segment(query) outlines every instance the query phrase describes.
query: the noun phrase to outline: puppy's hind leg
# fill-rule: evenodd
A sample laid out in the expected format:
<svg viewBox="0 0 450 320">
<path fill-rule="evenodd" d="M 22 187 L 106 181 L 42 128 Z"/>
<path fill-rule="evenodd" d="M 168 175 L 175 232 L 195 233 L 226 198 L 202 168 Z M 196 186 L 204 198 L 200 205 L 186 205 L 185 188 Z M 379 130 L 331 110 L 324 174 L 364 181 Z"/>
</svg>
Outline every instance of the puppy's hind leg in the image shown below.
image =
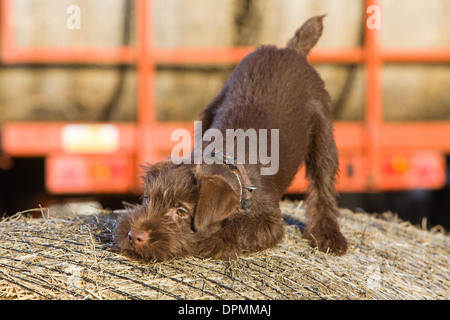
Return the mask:
<svg viewBox="0 0 450 320">
<path fill-rule="evenodd" d="M 311 246 L 316 247 L 321 251 L 333 253 L 339 255 L 345 254 L 347 250 L 347 242 L 345 237 L 341 233 L 337 219 L 339 213 L 337 205 L 335 188 L 334 184 L 338 173 L 338 157 L 337 150 L 333 136 L 333 128 L 330 116 L 324 114 L 323 106 L 318 106 L 313 117 L 314 123 L 311 135 L 311 140 L 307 156 L 305 160 L 306 168 L 306 174 L 310 185 L 310 193 L 306 201 L 308 206 L 306 214 L 307 218 L 307 226 L 305 232 L 305 236 L 310 242 Z"/>
</svg>

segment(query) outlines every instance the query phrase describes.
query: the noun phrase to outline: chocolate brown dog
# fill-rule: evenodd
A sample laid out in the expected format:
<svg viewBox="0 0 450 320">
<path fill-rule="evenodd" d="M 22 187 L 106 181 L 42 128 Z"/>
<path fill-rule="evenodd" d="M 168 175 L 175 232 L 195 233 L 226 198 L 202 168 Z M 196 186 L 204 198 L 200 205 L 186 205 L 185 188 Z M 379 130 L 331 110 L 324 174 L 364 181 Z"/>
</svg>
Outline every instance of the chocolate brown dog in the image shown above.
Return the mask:
<svg viewBox="0 0 450 320">
<path fill-rule="evenodd" d="M 226 141 L 222 150 L 216 150 L 209 155 L 215 159 L 224 157 L 225 163 L 202 164 L 176 163 L 169 159 L 147 167 L 144 177 L 144 199 L 141 205 L 118 217 L 114 238 L 116 251 L 133 259 L 145 262 L 167 260 L 188 255 L 219 259 L 234 259 L 241 255 L 275 246 L 284 236 L 284 224 L 279 205 L 281 197 L 292 181 L 301 164 L 305 164 L 307 177 L 310 183 L 310 192 L 307 199 L 307 225 L 304 235 L 313 247 L 339 255 L 347 251 L 347 241 L 340 231 L 337 219 L 338 213 L 334 184 L 338 169 L 338 160 L 336 146 L 334 141 L 329 96 L 319 75 L 307 61 L 306 55 L 317 42 L 322 32 L 322 16 L 310 18 L 289 41 L 286 48 L 279 49 L 273 46 L 262 46 L 242 60 L 217 96 L 201 114 L 204 134 L 210 128 L 225 134 L 227 129 L 254 129 L 256 133 L 277 128 L 279 168 L 275 174 L 263 175 L 260 170 L 268 164 L 249 163 L 249 145 L 245 150 L 246 154 L 244 163 L 237 163 L 224 152 Z M 268 149 L 273 153 L 272 143 L 268 140 Z"/>
</svg>

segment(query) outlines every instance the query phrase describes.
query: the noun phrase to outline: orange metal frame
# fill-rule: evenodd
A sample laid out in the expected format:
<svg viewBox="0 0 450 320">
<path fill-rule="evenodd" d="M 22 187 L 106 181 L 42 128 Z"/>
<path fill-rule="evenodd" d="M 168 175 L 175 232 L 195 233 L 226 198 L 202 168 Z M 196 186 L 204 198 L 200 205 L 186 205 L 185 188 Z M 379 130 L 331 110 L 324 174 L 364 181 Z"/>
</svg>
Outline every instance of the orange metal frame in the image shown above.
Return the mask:
<svg viewBox="0 0 450 320">
<path fill-rule="evenodd" d="M 421 50 L 393 49 L 383 49 L 380 45 L 380 30 L 365 27 L 365 44 L 361 47 L 338 49 L 314 49 L 309 58 L 312 63 L 361 64 L 365 66 L 366 76 L 366 94 L 365 117 L 364 122 L 335 122 L 335 136 L 340 155 L 341 179 L 337 187 L 341 191 L 372 191 L 414 188 L 414 185 L 405 185 L 404 180 L 383 172 L 383 163 L 386 157 L 398 154 L 408 157 L 421 150 L 425 153 L 424 159 L 437 159 L 438 167 L 442 170 L 421 187 L 437 188 L 445 184 L 444 164 L 440 154 L 450 153 L 450 122 L 389 123 L 383 122 L 382 87 L 382 68 L 384 63 L 450 63 L 450 48 Z M 155 78 L 157 64 L 236 64 L 254 47 L 202 48 L 163 48 L 154 46 L 152 37 L 151 0 L 135 0 L 136 12 L 137 45 L 133 47 L 103 48 L 32 48 L 18 47 L 14 42 L 14 32 L 12 22 L 11 0 L 1 0 L 1 58 L 4 64 L 29 63 L 72 63 L 99 63 L 123 63 L 136 64 L 138 80 L 137 123 L 114 123 L 119 133 L 120 141 L 118 149 L 107 157 L 128 157 L 133 170 L 129 171 L 131 175 L 137 176 L 137 164 L 144 162 L 156 162 L 168 156 L 174 143 L 170 141 L 171 132 L 177 128 L 194 128 L 192 123 L 167 122 L 161 123 L 156 120 Z M 12 156 L 37 156 L 66 155 L 61 145 L 61 130 L 68 123 L 42 122 L 5 123 L 2 128 L 3 149 Z M 84 189 L 77 191 L 90 192 L 123 192 L 137 188 L 139 181 L 133 178 L 133 185 L 124 182 L 124 187 L 112 190 L 100 185 L 96 190 Z M 306 186 L 301 171 L 289 190 L 293 192 L 302 192 Z M 366 7 L 379 4 L 377 0 L 365 0 Z M 48 188 L 54 192 L 64 192 L 64 188 Z"/>
</svg>

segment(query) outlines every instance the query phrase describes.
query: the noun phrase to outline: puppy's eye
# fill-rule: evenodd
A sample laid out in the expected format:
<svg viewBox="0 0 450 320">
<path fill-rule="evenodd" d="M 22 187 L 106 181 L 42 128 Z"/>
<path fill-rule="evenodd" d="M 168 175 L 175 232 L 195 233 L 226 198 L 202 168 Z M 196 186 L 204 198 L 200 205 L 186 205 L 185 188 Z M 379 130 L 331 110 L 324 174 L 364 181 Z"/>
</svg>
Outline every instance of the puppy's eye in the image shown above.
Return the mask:
<svg viewBox="0 0 450 320">
<path fill-rule="evenodd" d="M 178 207 L 176 211 L 177 215 L 181 216 L 182 217 L 183 217 L 189 214 L 189 213 L 186 209 L 182 207 Z"/>
<path fill-rule="evenodd" d="M 143 205 L 148 205 L 149 203 L 149 196 L 147 195 L 143 197 Z"/>
</svg>

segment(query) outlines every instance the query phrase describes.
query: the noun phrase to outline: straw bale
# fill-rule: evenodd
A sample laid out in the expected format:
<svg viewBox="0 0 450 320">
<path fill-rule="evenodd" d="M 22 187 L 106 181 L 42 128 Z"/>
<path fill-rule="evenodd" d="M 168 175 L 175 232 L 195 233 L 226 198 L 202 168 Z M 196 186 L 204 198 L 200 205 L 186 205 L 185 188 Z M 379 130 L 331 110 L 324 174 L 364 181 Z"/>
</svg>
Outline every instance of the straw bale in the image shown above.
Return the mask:
<svg viewBox="0 0 450 320">
<path fill-rule="evenodd" d="M 363 38 L 365 10 L 363 1 L 344 0 L 277 0 L 253 0 L 249 1 L 227 0 L 153 0 L 151 4 L 152 40 L 157 47 L 224 47 L 239 45 L 275 44 L 282 47 L 302 22 L 313 15 L 327 14 L 324 32 L 318 44 L 319 48 L 351 48 L 362 44 Z M 126 72 L 123 89 L 118 67 L 111 66 L 88 69 L 84 66 L 78 67 L 64 65 L 32 67 L 25 65 L 7 67 L 0 64 L 0 124 L 10 121 L 136 121 L 136 73 L 132 67 Z M 80 48 L 91 47 L 113 48 L 128 43 L 132 46 L 136 44 L 135 5 L 130 6 L 130 23 L 126 25 L 127 1 L 91 0 L 76 0 L 81 12 L 81 29 L 67 29 L 67 7 L 75 3 L 68 0 L 12 1 L 14 40 L 19 46 L 56 48 L 61 47 Z M 388 64 L 383 69 L 382 80 L 384 115 L 386 121 L 450 120 L 449 104 L 449 66 L 444 64 L 414 64 L 410 65 Z M 394 1 L 381 1 L 381 43 L 384 48 L 434 48 L 447 47 L 450 32 L 448 15 L 450 11 L 447 0 L 421 1 L 398 0 Z M 216 94 L 228 75 L 228 70 L 217 70 L 213 73 L 195 67 L 165 66 L 165 71 L 158 67 L 155 88 L 158 110 L 158 121 L 191 121 Z M 362 121 L 364 117 L 365 85 L 366 74 L 363 66 L 316 64 L 331 95 L 334 117 L 338 120 Z M 124 37 L 125 26 L 129 26 L 129 37 Z"/>
<path fill-rule="evenodd" d="M 155 86 L 156 91 L 157 121 L 192 121 L 198 118 L 199 113 L 206 107 L 217 94 L 231 73 L 233 68 L 226 66 L 221 68 L 211 68 L 207 67 L 201 68 L 180 68 L 182 69 L 161 68 L 157 74 Z"/>
<path fill-rule="evenodd" d="M 350 249 L 346 256 L 338 257 L 323 253 L 309 247 L 302 237 L 299 229 L 294 223 L 287 226 L 285 239 L 275 248 L 240 258 L 230 262 L 190 258 L 179 259 L 169 262 L 144 265 L 129 260 L 110 251 L 115 213 L 103 213 L 93 216 L 49 217 L 47 210 L 40 208 L 43 219 L 28 219 L 23 212 L 0 222 L 0 299 L 450 299 L 450 237 L 442 232 L 424 230 L 402 221 L 390 212 L 375 216 L 342 209 L 340 221 L 344 233 L 349 239 Z M 283 201 L 280 206 L 288 221 L 304 221 L 304 208 L 295 202 Z"/>
<path fill-rule="evenodd" d="M 117 68 L 113 67 L 97 68 L 83 67 L 65 70 L 57 67 L 27 69 L 23 68 L 16 68 L 0 70 L 0 123 L 11 121 L 75 121 L 98 120 L 135 121 L 136 117 L 135 105 L 136 101 L 136 74 L 134 70 L 126 70 L 123 74 L 123 86 L 118 97 L 111 102 L 115 105 L 107 115 L 102 116 L 115 95 L 122 76 Z"/>
<path fill-rule="evenodd" d="M 20 46 L 32 47 L 114 47 L 122 45 L 121 38 L 124 20 L 124 16 L 125 0 L 118 0 L 114 1 L 106 0 L 43 0 L 39 1 L 29 0 L 20 0 L 18 1 L 12 1 L 12 11 L 15 12 L 12 26 L 16 35 L 15 40 Z M 77 5 L 80 9 L 80 29 L 72 29 L 67 27 L 66 22 L 72 14 L 67 12 L 67 8 L 72 5 Z"/>
</svg>

